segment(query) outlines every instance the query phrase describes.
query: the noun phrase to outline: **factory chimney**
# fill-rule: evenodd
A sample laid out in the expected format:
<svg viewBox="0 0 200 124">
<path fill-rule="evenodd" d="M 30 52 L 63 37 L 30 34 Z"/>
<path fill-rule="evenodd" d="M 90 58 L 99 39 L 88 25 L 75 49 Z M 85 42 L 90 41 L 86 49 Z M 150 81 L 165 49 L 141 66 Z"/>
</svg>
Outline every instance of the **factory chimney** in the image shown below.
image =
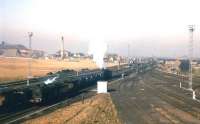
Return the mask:
<svg viewBox="0 0 200 124">
<path fill-rule="evenodd" d="M 61 48 L 60 52 L 62 53 L 60 53 L 62 61 L 64 58 L 64 37 L 62 35 L 61 40 Z"/>
</svg>

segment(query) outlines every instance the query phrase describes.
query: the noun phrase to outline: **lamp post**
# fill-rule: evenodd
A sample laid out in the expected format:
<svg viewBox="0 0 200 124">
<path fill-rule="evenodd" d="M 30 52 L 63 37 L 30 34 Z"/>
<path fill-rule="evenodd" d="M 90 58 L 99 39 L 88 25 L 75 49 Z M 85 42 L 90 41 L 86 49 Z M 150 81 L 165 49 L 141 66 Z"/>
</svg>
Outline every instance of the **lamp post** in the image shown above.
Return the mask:
<svg viewBox="0 0 200 124">
<path fill-rule="evenodd" d="M 61 54 L 60 52 L 61 56 L 62 61 L 64 58 L 64 36 L 62 36 L 61 39 Z"/>
<path fill-rule="evenodd" d="M 30 83 L 29 79 L 30 80 L 32 73 L 31 75 L 31 71 L 32 57 L 32 45 L 31 47 L 32 43 L 32 40 L 33 32 L 28 32 L 29 42 L 29 54 L 28 67 L 28 74 L 27 85 L 28 87 Z"/>
<path fill-rule="evenodd" d="M 190 35 L 189 44 L 189 64 L 190 62 L 189 67 L 189 90 L 193 90 L 192 87 L 192 68 L 193 54 L 193 39 L 194 25 L 189 25 L 189 31 Z"/>
</svg>

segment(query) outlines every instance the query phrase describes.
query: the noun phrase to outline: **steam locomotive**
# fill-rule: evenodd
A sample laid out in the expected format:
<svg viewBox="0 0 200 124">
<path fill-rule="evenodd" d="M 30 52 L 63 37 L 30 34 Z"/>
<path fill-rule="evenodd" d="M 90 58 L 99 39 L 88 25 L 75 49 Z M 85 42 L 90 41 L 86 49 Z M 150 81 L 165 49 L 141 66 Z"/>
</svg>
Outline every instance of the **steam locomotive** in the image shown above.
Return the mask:
<svg viewBox="0 0 200 124">
<path fill-rule="evenodd" d="M 30 80 L 30 85 L 26 85 L 25 81 L 24 83 L 20 83 L 16 85 L 10 85 L 0 86 L 0 106 L 14 106 L 22 104 L 31 103 L 35 104 L 42 103 L 47 103 L 47 102 L 56 100 L 63 96 L 80 91 L 82 89 L 95 84 L 99 80 L 108 80 L 119 77 L 123 74 L 123 75 L 127 75 L 138 70 L 145 70 L 148 67 L 147 64 L 141 64 L 139 69 L 138 69 L 138 65 L 131 64 L 133 65 L 125 65 L 118 67 L 113 67 L 105 69 L 98 69 L 92 70 L 84 69 L 78 72 L 77 72 L 73 70 L 64 70 L 54 73 L 50 73 L 46 76 L 39 78 Z"/>
</svg>

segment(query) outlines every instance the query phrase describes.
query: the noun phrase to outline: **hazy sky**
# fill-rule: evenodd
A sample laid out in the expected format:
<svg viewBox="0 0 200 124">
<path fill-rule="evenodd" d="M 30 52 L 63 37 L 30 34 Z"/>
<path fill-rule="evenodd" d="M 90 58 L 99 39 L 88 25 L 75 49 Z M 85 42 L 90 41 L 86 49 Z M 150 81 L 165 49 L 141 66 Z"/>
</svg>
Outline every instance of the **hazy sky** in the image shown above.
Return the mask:
<svg viewBox="0 0 200 124">
<path fill-rule="evenodd" d="M 53 52 L 60 48 L 60 38 L 62 34 L 65 38 L 65 48 L 72 51 L 78 51 L 87 52 L 89 42 L 94 42 L 98 43 L 101 39 L 108 43 L 110 53 L 111 52 L 116 52 L 125 55 L 127 54 L 127 47 L 129 43 L 131 46 L 131 55 L 136 56 L 172 56 L 177 57 L 187 55 L 188 48 L 188 24 L 195 24 L 196 29 L 194 34 L 195 56 L 200 56 L 200 4 L 199 0 L 121 0 L 0 0 L 0 41 L 4 41 L 12 43 L 17 43 L 27 45 L 28 41 L 27 32 L 31 31 L 34 32 L 33 41 L 33 48 Z"/>
</svg>

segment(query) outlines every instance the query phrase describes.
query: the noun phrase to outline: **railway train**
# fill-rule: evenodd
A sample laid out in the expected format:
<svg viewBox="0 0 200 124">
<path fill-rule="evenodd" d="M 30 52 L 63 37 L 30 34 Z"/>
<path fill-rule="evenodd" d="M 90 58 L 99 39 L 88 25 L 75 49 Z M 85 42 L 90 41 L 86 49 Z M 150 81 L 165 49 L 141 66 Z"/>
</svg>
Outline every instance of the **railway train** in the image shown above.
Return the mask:
<svg viewBox="0 0 200 124">
<path fill-rule="evenodd" d="M 95 84 L 99 80 L 108 80 L 119 77 L 123 74 L 123 75 L 127 75 L 131 73 L 136 71 L 140 72 L 148 68 L 148 64 L 130 64 L 132 65 L 127 65 L 112 67 L 105 69 L 98 69 L 92 70 L 84 69 L 78 72 L 77 72 L 73 70 L 64 70 L 54 73 L 50 73 L 46 76 L 39 78 L 35 79 L 31 79 L 29 85 L 26 84 L 26 81 L 22 81 L 17 83 L 8 83 L 4 85 L 0 85 L 0 107 L 14 107 L 17 105 L 22 105 L 28 103 L 35 104 L 42 103 L 46 103 L 50 101 L 54 101 L 60 98 L 61 97 L 80 91 L 82 89 Z"/>
</svg>

